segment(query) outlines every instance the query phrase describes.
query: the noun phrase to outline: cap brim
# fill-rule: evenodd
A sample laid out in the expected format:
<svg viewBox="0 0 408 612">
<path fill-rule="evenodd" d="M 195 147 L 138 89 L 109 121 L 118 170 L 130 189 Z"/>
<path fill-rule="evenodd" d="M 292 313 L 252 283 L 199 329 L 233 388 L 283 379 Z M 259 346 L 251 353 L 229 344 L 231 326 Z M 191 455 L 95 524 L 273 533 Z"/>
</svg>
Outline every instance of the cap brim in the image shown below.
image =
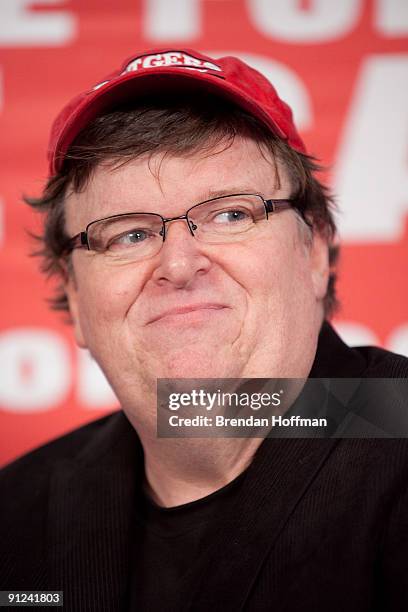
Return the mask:
<svg viewBox="0 0 408 612">
<path fill-rule="evenodd" d="M 114 79 L 97 89 L 89 93 L 77 107 L 65 124 L 61 132 L 57 137 L 51 167 L 52 174 L 57 172 L 69 146 L 84 127 L 95 118 L 122 105 L 138 101 L 147 96 L 186 93 L 202 92 L 220 97 L 234 103 L 245 110 L 265 124 L 269 129 L 280 137 L 286 140 L 286 136 L 279 126 L 272 119 L 256 102 L 222 77 L 192 69 L 176 68 L 155 68 L 150 71 L 132 72 Z"/>
</svg>

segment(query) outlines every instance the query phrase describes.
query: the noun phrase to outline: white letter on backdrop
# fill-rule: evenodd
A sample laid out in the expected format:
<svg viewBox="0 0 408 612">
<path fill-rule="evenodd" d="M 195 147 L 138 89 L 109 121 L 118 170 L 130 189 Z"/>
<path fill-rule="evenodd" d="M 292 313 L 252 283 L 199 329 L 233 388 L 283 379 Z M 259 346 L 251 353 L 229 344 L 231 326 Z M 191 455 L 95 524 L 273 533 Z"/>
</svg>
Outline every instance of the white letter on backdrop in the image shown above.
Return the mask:
<svg viewBox="0 0 408 612">
<path fill-rule="evenodd" d="M 313 118 L 311 100 L 309 93 L 299 75 L 287 66 L 268 57 L 256 54 L 233 51 L 214 51 L 204 51 L 204 53 L 216 58 L 217 57 L 232 55 L 238 57 L 260 72 L 269 79 L 276 89 L 279 95 L 292 109 L 296 125 L 300 131 L 308 129 L 312 126 Z"/>
<path fill-rule="evenodd" d="M 374 332 L 364 324 L 356 322 L 343 320 L 339 320 L 334 322 L 335 329 L 344 341 L 351 346 L 366 345 L 379 345 L 379 341 Z"/>
<path fill-rule="evenodd" d="M 248 13 L 253 21 L 256 28 L 263 34 L 273 39 L 296 43 L 318 43 L 331 41 L 346 35 L 353 29 L 360 15 L 361 7 L 361 0 L 343 0 L 338 2 L 331 0 L 314 0 L 310 9 L 306 10 L 299 7 L 299 0 L 248 0 Z"/>
<path fill-rule="evenodd" d="M 201 34 L 201 0 L 145 0 L 144 5 L 144 37 L 154 41 L 169 40 L 184 41 L 192 39 Z"/>
<path fill-rule="evenodd" d="M 71 372 L 69 354 L 66 344 L 57 334 L 45 329 L 18 328 L 4 332 L 0 335 L 0 405 L 6 410 L 13 412 L 40 412 L 52 409 L 65 397 L 69 389 Z"/>
<path fill-rule="evenodd" d="M 88 351 L 83 349 L 78 349 L 78 387 L 77 396 L 78 400 L 85 408 L 94 409 L 113 409 L 115 405 L 119 405 L 115 396 L 100 367 L 90 355 Z"/>
<path fill-rule="evenodd" d="M 342 238 L 355 241 L 394 241 L 402 235 L 404 222 L 408 209 L 408 55 L 398 55 L 374 56 L 366 60 L 359 78 L 339 150 L 335 173 L 334 189 L 339 198 L 340 209 L 339 226 Z"/>
<path fill-rule="evenodd" d="M 375 14 L 376 26 L 380 33 L 390 37 L 397 36 L 406 36 L 408 33 L 408 4 L 407 0 L 377 0 L 377 5 Z"/>
<path fill-rule="evenodd" d="M 387 348 L 390 350 L 403 355 L 408 356 L 408 323 L 403 323 L 393 330 L 387 340 Z"/>
<path fill-rule="evenodd" d="M 63 45 L 71 41 L 76 33 L 76 22 L 72 13 L 65 10 L 61 12 L 40 10 L 30 11 L 30 5 L 34 4 L 32 0 L 2 0 L 0 4 L 0 45 L 7 46 L 56 46 Z M 53 6 L 64 4 L 64 0 L 41 0 L 40 4 Z"/>
<path fill-rule="evenodd" d="M 4 202 L 0 196 L 0 248 L 4 241 L 4 237 L 5 233 L 4 228 Z M 0 68 L 0 111 L 2 113 L 4 105 L 3 84 L 2 72 Z"/>
</svg>

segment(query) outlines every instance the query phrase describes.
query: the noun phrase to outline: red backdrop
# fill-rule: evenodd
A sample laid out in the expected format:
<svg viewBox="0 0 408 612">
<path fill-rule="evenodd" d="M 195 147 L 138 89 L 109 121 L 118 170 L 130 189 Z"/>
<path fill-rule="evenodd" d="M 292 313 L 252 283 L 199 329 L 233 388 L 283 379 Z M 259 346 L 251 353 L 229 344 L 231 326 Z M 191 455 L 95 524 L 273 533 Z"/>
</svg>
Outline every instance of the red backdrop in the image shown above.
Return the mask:
<svg viewBox="0 0 408 612">
<path fill-rule="evenodd" d="M 0 347 L 0 463 L 4 463 L 35 446 L 116 406 L 114 399 L 96 366 L 75 347 L 70 330 L 56 313 L 50 313 L 46 301 L 53 287 L 38 274 L 38 262 L 27 256 L 34 246 L 26 231 L 39 229 L 39 220 L 21 202 L 21 193 L 38 194 L 47 172 L 45 154 L 50 123 L 68 99 L 97 81 L 131 53 L 154 46 L 190 46 L 213 55 L 236 54 L 264 72 L 294 109 L 300 130 L 310 150 L 329 166 L 327 179 L 336 191 L 341 212 L 338 220 L 343 244 L 339 286 L 342 308 L 334 323 L 350 343 L 375 343 L 408 355 L 407 261 L 408 243 L 408 4 L 405 0 L 171 0 L 46 0 L 42 2 L 12 1 L 0 3 L 0 165 L 2 179 L 0 189 L 1 308 Z"/>
</svg>

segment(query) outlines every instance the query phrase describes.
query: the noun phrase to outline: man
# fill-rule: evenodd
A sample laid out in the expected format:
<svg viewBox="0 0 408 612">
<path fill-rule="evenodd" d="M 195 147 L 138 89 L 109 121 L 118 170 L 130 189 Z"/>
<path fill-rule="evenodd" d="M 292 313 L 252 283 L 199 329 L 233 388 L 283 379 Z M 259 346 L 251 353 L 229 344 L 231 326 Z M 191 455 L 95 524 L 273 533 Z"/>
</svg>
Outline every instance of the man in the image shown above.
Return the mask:
<svg viewBox="0 0 408 612">
<path fill-rule="evenodd" d="M 235 58 L 210 59 L 195 51 L 167 49 L 136 54 L 117 71 L 71 102 L 54 122 L 49 148 L 50 176 L 42 197 L 30 203 L 45 212 L 44 269 L 62 280 L 55 306 L 69 311 L 78 345 L 88 349 L 103 369 L 123 410 L 82 428 L 35 451 L 6 468 L 1 475 L 4 562 L 0 566 L 2 590 L 63 590 L 66 610 L 359 610 L 406 610 L 408 602 L 405 574 L 408 546 L 408 448 L 404 440 L 338 439 L 337 420 L 325 439 L 237 437 L 157 437 L 156 379 L 218 379 L 395 378 L 408 376 L 407 359 L 376 348 L 350 349 L 339 339 L 327 321 L 336 304 L 334 289 L 334 227 L 331 198 L 316 177 L 317 167 L 297 133 L 289 109 L 264 77 Z M 289 415 L 302 397 L 299 387 L 284 411 Z M 320 410 L 329 395 L 320 389 L 313 406 Z M 343 406 L 337 396 L 329 394 L 338 414 Z"/>
</svg>

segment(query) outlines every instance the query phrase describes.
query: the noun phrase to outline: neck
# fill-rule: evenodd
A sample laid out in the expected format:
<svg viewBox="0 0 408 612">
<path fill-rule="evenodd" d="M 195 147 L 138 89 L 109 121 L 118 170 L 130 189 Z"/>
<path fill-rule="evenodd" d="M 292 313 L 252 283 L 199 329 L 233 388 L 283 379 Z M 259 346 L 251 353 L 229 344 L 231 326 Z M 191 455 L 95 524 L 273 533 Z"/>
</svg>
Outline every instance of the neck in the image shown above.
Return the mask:
<svg viewBox="0 0 408 612">
<path fill-rule="evenodd" d="M 129 409 L 125 411 L 138 434 L 144 450 L 146 487 L 151 498 L 160 506 L 169 507 L 185 504 L 203 498 L 218 490 L 239 476 L 251 463 L 255 453 L 262 442 L 262 438 L 253 437 L 243 438 L 189 438 L 185 437 L 173 438 L 157 437 L 155 420 L 152 416 L 154 412 L 152 399 L 150 409 L 146 408 L 143 414 L 151 414 L 151 419 L 140 418 L 142 412 Z M 293 379 L 286 382 L 284 399 L 274 410 L 274 414 L 284 414 L 300 392 L 306 379 Z M 270 379 L 271 392 L 275 391 L 276 379 Z"/>
<path fill-rule="evenodd" d="M 153 439 L 145 439 L 141 436 L 145 457 L 145 471 L 148 493 L 159 506 L 170 507 L 185 504 L 202 498 L 218 490 L 233 480 L 249 466 L 262 439 L 256 438 L 234 439 Z"/>
</svg>

